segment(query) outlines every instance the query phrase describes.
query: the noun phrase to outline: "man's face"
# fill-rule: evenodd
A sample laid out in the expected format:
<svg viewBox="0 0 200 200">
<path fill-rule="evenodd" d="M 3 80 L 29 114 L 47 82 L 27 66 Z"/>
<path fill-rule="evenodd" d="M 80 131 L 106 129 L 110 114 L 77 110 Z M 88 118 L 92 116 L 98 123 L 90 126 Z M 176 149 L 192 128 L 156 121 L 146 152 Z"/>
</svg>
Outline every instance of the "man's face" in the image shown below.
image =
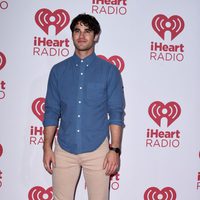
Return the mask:
<svg viewBox="0 0 200 200">
<path fill-rule="evenodd" d="M 98 37 L 98 35 L 95 36 L 93 31 L 83 24 L 84 23 L 79 22 L 75 27 L 73 33 L 72 32 L 72 37 L 76 50 L 83 51 L 87 51 L 91 49 L 93 49 L 95 41 L 97 41 Z"/>
</svg>

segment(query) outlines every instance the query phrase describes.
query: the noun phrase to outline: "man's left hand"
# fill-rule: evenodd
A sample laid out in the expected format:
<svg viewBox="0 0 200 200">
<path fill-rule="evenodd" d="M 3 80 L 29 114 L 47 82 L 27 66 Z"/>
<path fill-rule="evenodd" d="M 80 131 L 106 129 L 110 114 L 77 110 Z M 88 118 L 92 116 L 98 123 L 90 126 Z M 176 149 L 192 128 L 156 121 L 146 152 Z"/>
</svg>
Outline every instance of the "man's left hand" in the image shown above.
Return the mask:
<svg viewBox="0 0 200 200">
<path fill-rule="evenodd" d="M 119 167 L 120 162 L 120 158 L 119 154 L 113 151 L 109 151 L 106 156 L 104 160 L 103 167 L 106 171 L 106 175 L 108 175 L 108 176 L 116 173 Z"/>
</svg>

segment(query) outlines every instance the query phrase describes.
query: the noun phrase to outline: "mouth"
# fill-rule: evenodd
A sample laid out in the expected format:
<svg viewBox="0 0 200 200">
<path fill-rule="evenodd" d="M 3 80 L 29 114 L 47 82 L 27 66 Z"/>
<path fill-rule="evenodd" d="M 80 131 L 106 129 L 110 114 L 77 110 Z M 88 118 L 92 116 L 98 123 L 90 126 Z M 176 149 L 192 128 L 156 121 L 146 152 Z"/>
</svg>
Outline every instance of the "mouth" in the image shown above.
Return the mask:
<svg viewBox="0 0 200 200">
<path fill-rule="evenodd" d="M 85 40 L 79 40 L 76 42 L 81 43 L 85 43 L 87 41 Z"/>
</svg>

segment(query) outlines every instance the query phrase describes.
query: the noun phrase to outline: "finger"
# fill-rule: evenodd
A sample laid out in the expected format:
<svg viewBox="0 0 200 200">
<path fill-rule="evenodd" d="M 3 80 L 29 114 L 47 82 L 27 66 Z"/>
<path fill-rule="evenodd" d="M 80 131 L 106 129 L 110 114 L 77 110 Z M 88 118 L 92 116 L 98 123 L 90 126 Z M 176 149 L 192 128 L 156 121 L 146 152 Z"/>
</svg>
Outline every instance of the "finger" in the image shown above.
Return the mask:
<svg viewBox="0 0 200 200">
<path fill-rule="evenodd" d="M 47 162 L 44 164 L 44 167 L 48 173 L 49 172 L 51 174 L 52 174 L 51 161 Z"/>
<path fill-rule="evenodd" d="M 108 163 L 106 173 L 106 175 L 110 175 L 112 172 L 113 168 L 113 164 L 112 163 Z"/>
<path fill-rule="evenodd" d="M 111 169 L 110 170 L 110 175 L 112 175 L 115 171 L 115 165 L 112 165 Z"/>
<path fill-rule="evenodd" d="M 110 167 L 109 164 L 109 162 L 107 162 L 104 169 L 105 169 L 105 174 L 108 175 Z"/>
<path fill-rule="evenodd" d="M 53 156 L 52 161 L 53 168 L 54 167 L 56 167 L 56 163 L 55 156 Z"/>
<path fill-rule="evenodd" d="M 108 172 L 108 175 L 111 175 L 116 173 L 116 170 L 118 165 L 114 163 L 112 165 L 111 164 Z"/>
<path fill-rule="evenodd" d="M 106 169 L 108 161 L 107 162 L 107 158 L 105 158 L 103 164 L 103 169 Z"/>
<path fill-rule="evenodd" d="M 53 171 L 51 166 L 50 164 L 47 168 L 47 170 L 51 175 L 53 172 Z"/>
<path fill-rule="evenodd" d="M 48 166 L 47 162 L 44 161 L 43 164 L 46 171 Z"/>
</svg>

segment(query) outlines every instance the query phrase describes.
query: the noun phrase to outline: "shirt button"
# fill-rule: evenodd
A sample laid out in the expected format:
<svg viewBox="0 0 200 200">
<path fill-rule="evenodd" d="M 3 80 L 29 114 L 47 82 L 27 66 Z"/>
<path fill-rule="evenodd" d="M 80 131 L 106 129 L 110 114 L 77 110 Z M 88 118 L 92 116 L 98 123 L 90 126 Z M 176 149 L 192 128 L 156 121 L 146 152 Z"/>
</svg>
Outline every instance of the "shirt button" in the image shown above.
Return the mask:
<svg viewBox="0 0 200 200">
<path fill-rule="evenodd" d="M 79 101 L 77 102 L 80 104 L 83 102 Z"/>
<path fill-rule="evenodd" d="M 83 60 L 80 61 L 83 62 Z"/>
<path fill-rule="evenodd" d="M 78 64 L 75 65 L 78 66 Z"/>
<path fill-rule="evenodd" d="M 87 64 L 86 66 L 88 67 L 90 65 Z"/>
<path fill-rule="evenodd" d="M 77 132 L 80 132 L 80 130 L 77 130 Z"/>
<path fill-rule="evenodd" d="M 79 88 L 82 89 L 82 87 Z"/>
<path fill-rule="evenodd" d="M 80 115 L 78 115 L 78 118 L 80 118 Z"/>
<path fill-rule="evenodd" d="M 83 73 L 80 74 L 83 75 Z"/>
</svg>

